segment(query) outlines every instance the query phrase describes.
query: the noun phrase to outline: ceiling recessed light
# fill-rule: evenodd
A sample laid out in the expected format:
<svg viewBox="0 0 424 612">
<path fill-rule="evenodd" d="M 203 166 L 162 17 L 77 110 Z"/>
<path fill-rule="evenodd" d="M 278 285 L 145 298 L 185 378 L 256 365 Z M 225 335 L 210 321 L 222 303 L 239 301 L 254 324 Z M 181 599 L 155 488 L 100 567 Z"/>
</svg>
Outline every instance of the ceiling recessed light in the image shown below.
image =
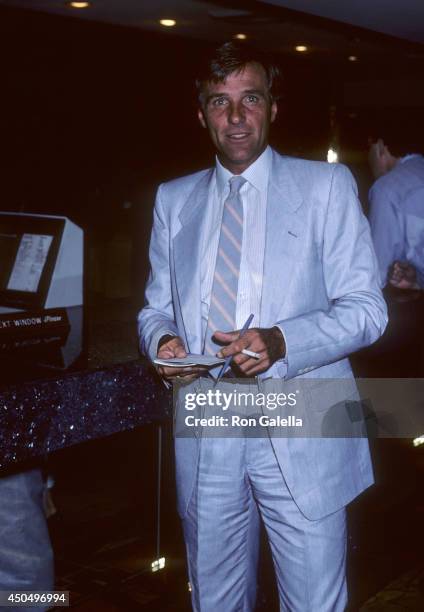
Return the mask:
<svg viewBox="0 0 424 612">
<path fill-rule="evenodd" d="M 88 8 L 91 6 L 91 2 L 87 1 L 86 2 L 74 1 L 70 1 L 66 3 L 69 7 L 77 9 L 81 9 Z"/>
<path fill-rule="evenodd" d="M 159 23 L 163 26 L 168 27 L 172 27 L 176 25 L 176 21 L 173 19 L 161 19 Z"/>
<path fill-rule="evenodd" d="M 247 39 L 247 35 L 243 33 L 239 33 L 234 36 L 234 38 L 235 38 L 239 40 L 245 40 Z"/>
<path fill-rule="evenodd" d="M 356 62 L 358 59 L 358 57 L 354 55 L 350 55 L 348 58 L 348 60 L 352 62 Z"/>
<path fill-rule="evenodd" d="M 300 52 L 304 52 L 308 51 L 308 47 L 304 45 L 297 45 L 295 48 L 296 51 Z"/>
</svg>

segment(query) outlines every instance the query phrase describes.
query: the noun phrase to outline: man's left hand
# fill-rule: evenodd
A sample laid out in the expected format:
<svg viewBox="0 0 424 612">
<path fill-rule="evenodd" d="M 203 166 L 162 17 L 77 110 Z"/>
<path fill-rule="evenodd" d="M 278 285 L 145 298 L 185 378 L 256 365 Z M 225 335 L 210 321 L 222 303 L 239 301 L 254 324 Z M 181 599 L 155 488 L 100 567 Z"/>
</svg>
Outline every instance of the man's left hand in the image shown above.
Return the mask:
<svg viewBox="0 0 424 612">
<path fill-rule="evenodd" d="M 254 328 L 247 330 L 240 338 L 240 330 L 226 333 L 218 331 L 214 332 L 214 337 L 220 343 L 227 344 L 227 346 L 219 351 L 218 356 L 225 358 L 229 356 L 233 356 L 232 364 L 236 365 L 242 376 L 255 376 L 269 369 L 273 363 L 285 356 L 286 348 L 283 335 L 278 327 L 270 328 Z M 260 355 L 259 359 L 252 358 L 242 353 L 245 348 Z"/>
</svg>

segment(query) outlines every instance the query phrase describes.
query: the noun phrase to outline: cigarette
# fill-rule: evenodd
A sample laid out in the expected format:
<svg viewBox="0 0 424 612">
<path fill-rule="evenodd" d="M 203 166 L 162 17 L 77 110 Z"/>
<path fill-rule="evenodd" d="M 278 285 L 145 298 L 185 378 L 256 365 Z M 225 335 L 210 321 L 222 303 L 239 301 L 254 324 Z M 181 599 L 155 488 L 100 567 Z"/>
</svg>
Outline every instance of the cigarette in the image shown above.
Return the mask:
<svg viewBox="0 0 424 612">
<path fill-rule="evenodd" d="M 240 352 L 243 354 L 252 358 L 259 360 L 260 358 L 260 354 L 249 350 L 248 349 L 244 349 Z"/>
</svg>

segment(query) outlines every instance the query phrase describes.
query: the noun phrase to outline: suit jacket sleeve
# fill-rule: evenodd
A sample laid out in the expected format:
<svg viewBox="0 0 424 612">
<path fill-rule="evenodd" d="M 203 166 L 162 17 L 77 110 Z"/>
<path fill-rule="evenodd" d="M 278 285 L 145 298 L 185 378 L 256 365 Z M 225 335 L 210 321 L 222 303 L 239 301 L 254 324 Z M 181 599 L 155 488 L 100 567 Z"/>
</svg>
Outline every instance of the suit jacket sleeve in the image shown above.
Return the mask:
<svg viewBox="0 0 424 612">
<path fill-rule="evenodd" d="M 363 214 L 357 195 L 356 183 L 346 167 L 338 165 L 334 168 L 329 193 L 323 235 L 322 255 L 323 275 L 329 306 L 327 310 L 317 310 L 277 322 L 285 337 L 287 350 L 287 379 L 336 361 L 374 342 L 383 332 L 387 323 L 387 310 L 379 285 L 379 274 L 368 222 Z"/>
<path fill-rule="evenodd" d="M 138 316 L 138 327 L 141 351 L 152 360 L 157 356 L 157 346 L 160 339 L 164 334 L 179 335 L 175 323 L 171 292 L 171 283 L 169 254 L 170 250 L 170 239 L 169 220 L 161 199 L 162 186 L 160 186 L 157 193 L 154 211 L 153 226 L 150 245 L 149 256 L 151 268 L 145 291 L 146 304 Z"/>
</svg>

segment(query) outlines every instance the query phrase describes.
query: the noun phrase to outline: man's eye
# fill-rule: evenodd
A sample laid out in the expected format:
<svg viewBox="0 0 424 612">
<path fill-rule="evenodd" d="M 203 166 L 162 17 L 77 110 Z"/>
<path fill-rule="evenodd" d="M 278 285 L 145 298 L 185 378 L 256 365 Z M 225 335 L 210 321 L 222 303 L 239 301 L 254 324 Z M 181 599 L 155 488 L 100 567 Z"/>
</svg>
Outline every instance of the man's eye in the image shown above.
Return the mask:
<svg viewBox="0 0 424 612">
<path fill-rule="evenodd" d="M 212 101 L 212 105 L 215 106 L 221 106 L 226 104 L 227 100 L 224 98 L 216 98 Z"/>
<path fill-rule="evenodd" d="M 256 104 L 259 100 L 258 96 L 254 95 L 249 95 L 244 99 L 250 104 Z"/>
</svg>

